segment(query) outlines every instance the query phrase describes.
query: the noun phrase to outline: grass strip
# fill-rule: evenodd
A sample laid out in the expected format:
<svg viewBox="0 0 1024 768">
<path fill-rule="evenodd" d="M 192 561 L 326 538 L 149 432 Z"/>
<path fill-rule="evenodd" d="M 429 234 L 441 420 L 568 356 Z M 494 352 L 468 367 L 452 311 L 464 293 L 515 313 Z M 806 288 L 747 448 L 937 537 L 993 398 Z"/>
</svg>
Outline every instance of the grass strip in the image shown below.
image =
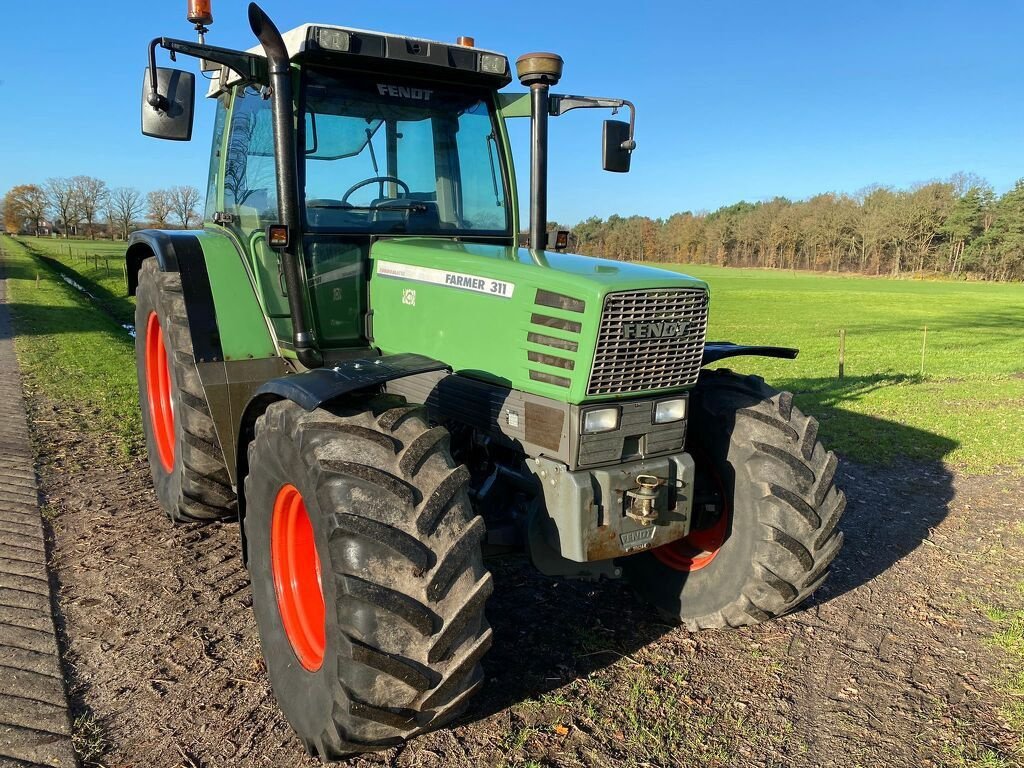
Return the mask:
<svg viewBox="0 0 1024 768">
<path fill-rule="evenodd" d="M 35 256 L 27 246 L 9 237 L 0 239 L 7 282 L 7 301 L 13 313 L 16 333 L 15 345 L 27 391 L 40 393 L 75 415 L 82 427 L 112 437 L 125 454 L 137 452 L 142 444 L 133 341 L 116 320 L 78 291 L 64 282 L 50 260 Z"/>
</svg>

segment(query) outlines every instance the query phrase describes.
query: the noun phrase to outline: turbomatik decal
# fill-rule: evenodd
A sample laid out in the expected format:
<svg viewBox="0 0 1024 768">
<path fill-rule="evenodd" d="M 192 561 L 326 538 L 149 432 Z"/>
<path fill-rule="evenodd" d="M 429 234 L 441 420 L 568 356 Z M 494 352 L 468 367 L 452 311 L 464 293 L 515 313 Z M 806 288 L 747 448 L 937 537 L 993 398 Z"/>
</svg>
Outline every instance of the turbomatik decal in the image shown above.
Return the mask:
<svg viewBox="0 0 1024 768">
<path fill-rule="evenodd" d="M 388 277 L 444 286 L 457 289 L 470 291 L 501 298 L 512 298 L 515 288 L 513 283 L 475 275 L 385 261 L 378 261 L 377 266 L 377 276 Z"/>
</svg>

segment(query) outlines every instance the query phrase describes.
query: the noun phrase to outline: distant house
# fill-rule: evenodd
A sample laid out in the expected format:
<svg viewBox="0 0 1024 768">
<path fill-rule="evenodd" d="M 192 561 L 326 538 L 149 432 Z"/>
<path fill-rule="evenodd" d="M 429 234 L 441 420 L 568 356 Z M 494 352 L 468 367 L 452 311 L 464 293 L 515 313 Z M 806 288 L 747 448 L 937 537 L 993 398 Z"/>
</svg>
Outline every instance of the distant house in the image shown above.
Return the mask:
<svg viewBox="0 0 1024 768">
<path fill-rule="evenodd" d="M 17 234 L 24 235 L 50 236 L 54 230 L 54 226 L 52 222 L 45 220 L 40 222 L 38 227 L 34 226 L 32 222 L 25 222 Z"/>
</svg>

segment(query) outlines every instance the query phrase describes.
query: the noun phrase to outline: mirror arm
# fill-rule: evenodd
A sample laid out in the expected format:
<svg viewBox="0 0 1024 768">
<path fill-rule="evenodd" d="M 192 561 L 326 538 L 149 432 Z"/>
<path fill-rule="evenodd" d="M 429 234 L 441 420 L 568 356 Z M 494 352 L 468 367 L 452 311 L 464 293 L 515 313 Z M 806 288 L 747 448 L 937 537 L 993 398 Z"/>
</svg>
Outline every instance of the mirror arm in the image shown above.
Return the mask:
<svg viewBox="0 0 1024 768">
<path fill-rule="evenodd" d="M 148 70 L 150 81 L 149 93 L 147 95 L 147 103 L 156 110 L 162 112 L 167 112 L 169 105 L 167 98 L 158 93 L 158 79 L 156 61 L 156 48 L 161 42 L 160 38 L 153 39 L 149 46 L 149 66 Z"/>
<path fill-rule="evenodd" d="M 160 47 L 170 52 L 172 58 L 178 53 L 223 65 L 236 72 L 247 82 L 268 84 L 269 80 L 267 62 L 265 56 L 199 43 L 163 37 L 153 39 L 149 45 L 149 63 L 150 91 L 147 97 L 147 103 L 159 111 L 166 112 L 169 105 L 166 97 L 158 93 L 156 68 L 156 49 Z"/>
<path fill-rule="evenodd" d="M 268 66 L 266 56 L 194 42 L 160 37 L 159 45 L 174 54 L 179 53 L 223 65 L 236 72 L 249 82 L 269 84 Z"/>
<path fill-rule="evenodd" d="M 636 147 L 634 136 L 636 113 L 635 105 L 630 100 L 596 97 L 569 95 L 551 94 L 550 98 L 551 102 L 550 112 L 551 116 L 560 116 L 571 110 L 579 108 L 605 108 L 615 110 L 625 106 L 630 110 L 629 131 L 629 138 L 621 144 L 621 149 L 632 152 Z"/>
</svg>

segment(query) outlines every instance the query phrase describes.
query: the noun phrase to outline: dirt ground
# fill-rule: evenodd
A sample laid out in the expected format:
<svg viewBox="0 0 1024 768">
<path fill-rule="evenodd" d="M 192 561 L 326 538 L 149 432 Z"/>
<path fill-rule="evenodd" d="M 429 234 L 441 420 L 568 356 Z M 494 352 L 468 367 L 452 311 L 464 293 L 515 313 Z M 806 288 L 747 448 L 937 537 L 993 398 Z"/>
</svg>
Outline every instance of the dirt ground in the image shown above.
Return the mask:
<svg viewBox="0 0 1024 768">
<path fill-rule="evenodd" d="M 985 605 L 1019 605 L 1024 555 L 1024 480 L 1008 476 L 962 479 L 940 465 L 866 468 L 844 461 L 838 479 L 850 499 L 844 527 L 847 542 L 828 584 L 803 609 L 779 621 L 737 632 L 692 634 L 666 625 L 633 598 L 626 584 L 558 582 L 540 578 L 520 557 L 491 561 L 497 586 L 487 612 L 495 630 L 494 648 L 483 662 L 489 682 L 469 713 L 456 727 L 427 735 L 400 749 L 352 760 L 350 766 L 862 766 L 973 765 L 990 749 L 1011 765 L 1017 739 L 1000 715 L 1008 658 L 985 639 L 994 629 L 984 612 Z M 32 413 L 59 597 L 59 621 L 79 750 L 88 766 L 313 766 L 276 707 L 262 664 L 235 524 L 173 527 L 158 508 L 144 460 L 120 458 L 115 448 L 75 427 L 90 415 L 63 413 L 36 399 Z"/>
</svg>

